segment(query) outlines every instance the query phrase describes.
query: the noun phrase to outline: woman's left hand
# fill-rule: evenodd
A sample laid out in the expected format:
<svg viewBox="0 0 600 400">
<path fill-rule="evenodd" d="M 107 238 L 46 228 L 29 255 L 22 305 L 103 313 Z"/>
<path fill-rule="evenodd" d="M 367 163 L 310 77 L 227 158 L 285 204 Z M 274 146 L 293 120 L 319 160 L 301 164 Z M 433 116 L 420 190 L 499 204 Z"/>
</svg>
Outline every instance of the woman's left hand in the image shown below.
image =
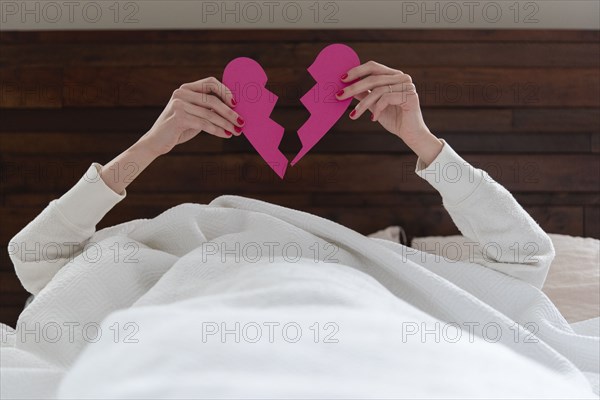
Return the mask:
<svg viewBox="0 0 600 400">
<path fill-rule="evenodd" d="M 367 111 L 371 111 L 371 119 L 380 123 L 385 129 L 401 138 L 408 143 L 418 140 L 418 137 L 429 131 L 423 119 L 416 89 L 411 77 L 399 70 L 393 69 L 373 61 L 369 61 L 348 71 L 342 78 L 342 82 L 355 82 L 338 93 L 337 98 L 341 100 L 355 97 L 359 102 L 350 114 L 350 118 L 357 119 Z"/>
<path fill-rule="evenodd" d="M 369 61 L 348 71 L 341 79 L 344 82 L 354 82 L 336 94 L 339 100 L 354 98 L 360 101 L 350 113 L 350 118 L 355 120 L 368 110 L 372 112 L 371 119 L 378 122 L 387 130 L 402 139 L 422 160 L 427 165 L 432 162 L 442 149 L 444 143 L 431 133 L 424 121 L 416 89 L 411 77 L 399 70 L 393 69 L 373 61 Z"/>
</svg>

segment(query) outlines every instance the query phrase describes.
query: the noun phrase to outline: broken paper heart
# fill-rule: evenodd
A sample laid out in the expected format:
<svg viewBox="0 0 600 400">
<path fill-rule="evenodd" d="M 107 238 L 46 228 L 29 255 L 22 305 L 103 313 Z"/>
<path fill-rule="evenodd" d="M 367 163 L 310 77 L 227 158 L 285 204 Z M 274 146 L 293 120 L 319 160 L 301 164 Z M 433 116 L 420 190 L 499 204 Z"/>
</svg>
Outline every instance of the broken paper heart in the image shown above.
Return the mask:
<svg viewBox="0 0 600 400">
<path fill-rule="evenodd" d="M 243 133 L 259 154 L 275 172 L 279 177 L 283 179 L 289 161 L 279 149 L 285 129 L 270 118 L 278 97 L 265 88 L 268 78 L 260 64 L 253 59 L 241 57 L 233 60 L 226 66 L 223 76 L 223 83 L 232 90 L 237 101 L 236 111 L 246 120 Z M 351 102 L 351 98 L 340 101 L 334 95 L 350 84 L 341 81 L 340 77 L 350 69 L 360 64 L 359 57 L 350 47 L 342 44 L 333 44 L 324 48 L 307 70 L 317 83 L 301 99 L 302 103 L 311 114 L 308 120 L 297 131 L 302 147 L 291 163 L 292 167 L 318 143 L 341 117 Z"/>
</svg>

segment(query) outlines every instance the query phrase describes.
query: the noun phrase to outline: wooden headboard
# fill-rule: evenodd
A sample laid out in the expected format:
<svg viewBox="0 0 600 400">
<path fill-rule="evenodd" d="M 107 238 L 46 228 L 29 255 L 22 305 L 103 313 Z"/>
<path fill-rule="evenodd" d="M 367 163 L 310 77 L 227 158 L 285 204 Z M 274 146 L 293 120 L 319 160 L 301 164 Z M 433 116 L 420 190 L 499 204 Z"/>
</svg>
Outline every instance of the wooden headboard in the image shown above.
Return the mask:
<svg viewBox="0 0 600 400">
<path fill-rule="evenodd" d="M 220 78 L 227 61 L 245 55 L 260 61 L 270 77 L 268 88 L 281 98 L 272 118 L 287 128 L 282 148 L 291 158 L 301 146 L 295 132 L 308 115 L 298 98 L 314 84 L 305 70 L 322 47 L 338 41 L 351 45 L 364 61 L 372 59 L 409 73 L 416 83 L 428 125 L 434 133 L 446 140 L 468 161 L 487 170 L 497 180 L 507 187 L 547 232 L 600 238 L 600 122 L 599 35 L 598 31 L 485 30 L 328 30 L 230 31 L 150 31 L 4 32 L 0 33 L 1 124 L 1 210 L 0 239 L 3 246 L 51 201 L 69 189 L 93 161 L 105 163 L 130 145 L 150 127 L 178 85 L 212 75 Z M 437 194 L 413 173 L 416 157 L 397 139 L 364 116 L 360 121 L 343 120 L 295 167 L 290 168 L 286 180 L 278 180 L 243 137 L 223 141 L 204 134 L 158 160 L 128 188 L 128 197 L 110 212 L 98 228 L 137 218 L 149 218 L 183 201 L 205 203 L 222 194 L 235 194 L 257 198 L 325 216 L 366 234 L 393 224 L 402 225 L 410 236 L 455 234 L 455 229 Z M 6 251 L 0 255 L 0 321 L 13 325 L 27 296 L 15 275 Z"/>
</svg>

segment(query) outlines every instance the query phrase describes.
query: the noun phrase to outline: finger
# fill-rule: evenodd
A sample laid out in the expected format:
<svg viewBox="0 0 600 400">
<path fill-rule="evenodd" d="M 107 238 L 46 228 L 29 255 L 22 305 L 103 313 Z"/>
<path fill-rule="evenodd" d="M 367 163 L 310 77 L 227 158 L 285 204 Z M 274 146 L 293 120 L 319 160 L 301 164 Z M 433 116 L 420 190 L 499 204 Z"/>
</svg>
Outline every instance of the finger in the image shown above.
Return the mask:
<svg viewBox="0 0 600 400">
<path fill-rule="evenodd" d="M 223 101 L 227 104 L 233 107 L 237 106 L 237 102 L 234 98 L 232 91 L 217 79 L 214 77 L 210 77 L 190 83 L 186 83 L 181 86 L 182 89 L 186 89 L 191 90 L 195 92 L 202 93 L 212 93 L 216 95 Z"/>
<path fill-rule="evenodd" d="M 414 83 L 410 82 L 402 82 L 404 83 L 394 85 L 390 85 L 393 93 L 399 92 L 397 93 L 406 93 L 406 95 L 416 93 L 416 87 Z"/>
<path fill-rule="evenodd" d="M 213 110 L 231 123 L 239 127 L 243 126 L 245 122 L 243 118 L 218 98 L 210 94 L 200 93 L 192 91 L 188 89 L 178 89 L 175 94 L 178 98 L 198 106 Z"/>
<path fill-rule="evenodd" d="M 393 94 L 395 93 L 389 93 L 382 95 L 375 104 L 373 108 L 373 114 L 371 120 L 376 121 L 380 114 L 391 104 L 392 98 L 394 96 L 399 95 L 399 93 Z"/>
<path fill-rule="evenodd" d="M 382 112 L 390 105 L 397 105 L 402 107 L 410 101 L 411 96 L 416 96 L 416 92 L 405 91 L 399 92 L 387 93 L 381 96 L 375 104 L 373 108 L 373 116 L 372 120 L 377 121 Z"/>
<path fill-rule="evenodd" d="M 215 125 L 207 119 L 201 118 L 191 114 L 186 113 L 184 119 L 186 126 L 199 132 L 203 131 L 210 134 L 218 137 L 227 138 L 231 138 L 232 136 L 227 134 L 224 129 Z"/>
<path fill-rule="evenodd" d="M 364 96 L 355 107 L 354 109 L 356 112 L 350 117 L 353 119 L 358 119 L 364 113 L 368 110 L 372 108 L 382 95 L 386 93 L 385 87 L 380 87 L 368 92 L 364 92 L 361 96 Z"/>
<path fill-rule="evenodd" d="M 354 96 L 354 98 L 360 101 L 362 100 L 369 95 L 370 91 L 366 91 L 368 92 L 359 93 Z"/>
<path fill-rule="evenodd" d="M 348 86 L 336 94 L 338 100 L 343 100 L 368 90 L 373 90 L 378 87 L 391 85 L 409 81 L 410 77 L 405 74 L 397 74 L 395 75 L 371 75 Z"/>
<path fill-rule="evenodd" d="M 184 110 L 188 113 L 195 116 L 205 119 L 209 121 L 214 125 L 223 128 L 225 131 L 237 136 L 241 135 L 241 128 L 234 125 L 229 121 L 224 118 L 213 111 L 207 109 L 190 103 L 184 103 Z"/>
<path fill-rule="evenodd" d="M 393 69 L 381 64 L 374 61 L 369 61 L 365 63 L 351 69 L 342 77 L 342 81 L 347 82 L 351 82 L 357 79 L 370 75 L 384 75 L 382 74 L 393 75 L 403 72 L 398 70 Z"/>
</svg>

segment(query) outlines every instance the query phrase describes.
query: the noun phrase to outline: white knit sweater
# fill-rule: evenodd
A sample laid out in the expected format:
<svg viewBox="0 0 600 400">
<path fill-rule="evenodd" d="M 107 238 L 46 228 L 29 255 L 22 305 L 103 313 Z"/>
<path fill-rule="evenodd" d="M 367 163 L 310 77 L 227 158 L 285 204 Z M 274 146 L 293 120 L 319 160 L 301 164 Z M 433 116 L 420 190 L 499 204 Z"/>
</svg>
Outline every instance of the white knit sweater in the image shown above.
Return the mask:
<svg viewBox="0 0 600 400">
<path fill-rule="evenodd" d="M 37 297 L 21 314 L 16 330 L 2 325 L 2 396 L 127 398 L 136 397 L 350 397 L 579 397 L 591 394 L 588 379 L 597 393 L 599 338 L 576 334 L 540 289 L 555 253 L 550 239 L 508 192 L 481 170 L 471 166 L 445 142 L 440 154 L 426 169 L 418 159 L 416 172 L 441 193 L 444 205 L 462 234 L 473 242 L 469 262 L 457 262 L 422 253 L 391 242 L 371 239 L 322 218 L 255 200 L 223 195 L 207 205 L 181 204 L 150 220 L 137 220 L 95 232 L 95 226 L 112 207 L 127 196 L 111 191 L 98 176 L 99 164 L 94 163 L 78 183 L 62 197 L 51 202 L 42 213 L 11 240 L 8 250 L 22 285 Z M 286 321 L 305 335 L 291 346 L 289 341 L 250 341 L 246 329 L 285 326 Z M 457 340 L 406 340 L 440 323 L 474 333 L 474 337 Z M 126 334 L 132 328 L 138 341 L 135 345 L 114 339 L 113 333 Z M 96 341 L 89 340 L 85 323 L 99 327 L 104 334 Z M 334 331 L 339 338 L 337 345 L 323 345 L 323 338 Z M 47 327 L 68 333 L 55 340 L 48 337 Z M 488 341 L 491 325 L 501 336 Z M 42 339 L 32 340 L 36 328 Z M 206 340 L 221 337 L 215 344 Z"/>
</svg>

